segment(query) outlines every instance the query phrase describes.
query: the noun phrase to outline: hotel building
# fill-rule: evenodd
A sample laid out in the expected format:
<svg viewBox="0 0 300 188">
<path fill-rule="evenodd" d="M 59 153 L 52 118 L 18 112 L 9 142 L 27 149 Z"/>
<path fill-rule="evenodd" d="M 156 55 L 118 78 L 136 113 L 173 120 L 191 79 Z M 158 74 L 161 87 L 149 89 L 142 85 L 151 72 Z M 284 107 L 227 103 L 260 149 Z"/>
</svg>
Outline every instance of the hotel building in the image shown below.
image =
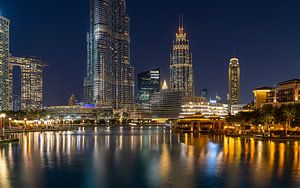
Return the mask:
<svg viewBox="0 0 300 188">
<path fill-rule="evenodd" d="M 10 56 L 9 59 L 9 102 L 10 106 L 9 109 L 12 109 L 13 99 L 13 71 L 14 67 L 20 67 L 21 71 L 21 110 L 38 110 L 42 109 L 43 95 L 43 70 L 46 65 L 41 59 L 33 57 L 16 57 Z"/>
<path fill-rule="evenodd" d="M 254 102 L 255 104 L 255 108 L 261 108 L 265 105 L 269 105 L 276 106 L 291 104 L 299 103 L 300 101 L 300 79 L 295 79 L 291 80 L 285 81 L 279 83 L 275 88 L 267 87 L 258 88 L 253 91 L 254 96 L 255 98 Z"/>
<path fill-rule="evenodd" d="M 239 59 L 237 58 L 231 58 L 230 61 L 228 72 L 228 108 L 229 114 L 231 111 L 231 106 L 240 104 L 240 68 Z"/>
<path fill-rule="evenodd" d="M 38 110 L 42 109 L 43 93 L 43 68 L 47 65 L 39 59 L 34 57 L 13 57 L 9 52 L 9 31 L 10 21 L 4 17 L 0 16 L 0 83 L 0 111 L 14 110 Z M 13 90 L 14 83 L 13 82 L 13 71 L 14 67 L 19 67 L 21 70 L 21 97 L 17 97 L 17 101 L 13 101 L 14 97 Z M 13 105 L 14 102 L 17 105 Z"/>
</svg>

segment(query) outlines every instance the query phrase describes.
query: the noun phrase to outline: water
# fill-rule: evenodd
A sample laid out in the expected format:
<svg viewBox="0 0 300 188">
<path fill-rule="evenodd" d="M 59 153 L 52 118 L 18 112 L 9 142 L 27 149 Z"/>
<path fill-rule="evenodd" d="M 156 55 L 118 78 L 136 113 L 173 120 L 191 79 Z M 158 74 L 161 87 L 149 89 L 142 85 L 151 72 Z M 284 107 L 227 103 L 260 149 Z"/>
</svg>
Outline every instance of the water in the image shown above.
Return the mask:
<svg viewBox="0 0 300 188">
<path fill-rule="evenodd" d="M 42 188 L 53 187 L 57 188 L 64 187 L 154 187 L 300 187 L 300 144 L 296 142 L 285 142 L 259 141 L 252 139 L 230 138 L 219 136 L 212 136 L 196 134 L 175 134 L 166 128 L 122 128 L 103 128 L 95 130 L 82 130 L 74 132 L 56 132 L 20 134 L 20 143 L 0 145 L 0 187 L 6 188 L 15 187 Z"/>
</svg>

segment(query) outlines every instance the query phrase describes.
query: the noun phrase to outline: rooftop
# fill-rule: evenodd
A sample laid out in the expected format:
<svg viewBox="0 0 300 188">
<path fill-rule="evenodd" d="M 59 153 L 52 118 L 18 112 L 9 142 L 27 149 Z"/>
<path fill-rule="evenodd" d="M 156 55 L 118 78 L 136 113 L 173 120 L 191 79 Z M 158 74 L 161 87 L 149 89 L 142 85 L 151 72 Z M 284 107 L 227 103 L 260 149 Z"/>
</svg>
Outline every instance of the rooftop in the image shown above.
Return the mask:
<svg viewBox="0 0 300 188">
<path fill-rule="evenodd" d="M 254 91 L 268 90 L 274 89 L 271 87 L 262 87 L 254 89 Z"/>
<path fill-rule="evenodd" d="M 296 83 L 300 83 L 300 79 L 294 79 L 285 81 L 279 83 L 279 85 L 284 85 Z"/>
</svg>

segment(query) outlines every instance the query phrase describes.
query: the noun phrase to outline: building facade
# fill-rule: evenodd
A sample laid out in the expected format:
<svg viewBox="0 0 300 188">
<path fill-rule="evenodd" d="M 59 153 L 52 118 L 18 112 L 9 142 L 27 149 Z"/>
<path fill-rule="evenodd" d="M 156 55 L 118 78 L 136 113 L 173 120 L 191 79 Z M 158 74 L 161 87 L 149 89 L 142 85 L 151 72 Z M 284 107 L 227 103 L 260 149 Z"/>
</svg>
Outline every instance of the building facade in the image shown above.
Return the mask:
<svg viewBox="0 0 300 188">
<path fill-rule="evenodd" d="M 192 56 L 190 52 L 190 47 L 186 32 L 184 30 L 184 26 L 180 25 L 177 33 L 176 34 L 176 39 L 173 43 L 173 51 L 170 56 L 170 90 L 174 92 L 183 92 L 184 96 L 189 97 L 194 95 L 193 71 Z"/>
<path fill-rule="evenodd" d="M 9 95 L 10 97 L 9 88 L 9 39 L 10 21 L 4 17 L 0 16 L 0 84 L 0 111 L 9 110 L 11 105 L 10 106 Z"/>
<path fill-rule="evenodd" d="M 51 118 L 56 119 L 67 120 L 71 121 L 78 120 L 84 120 L 86 119 L 91 120 L 110 119 L 113 117 L 113 113 L 111 109 L 101 108 L 86 106 L 74 105 L 76 106 L 57 106 L 47 107 L 46 110 L 49 114 Z"/>
<path fill-rule="evenodd" d="M 134 69 L 130 64 L 130 19 L 126 12 L 126 4 L 125 0 L 90 0 L 90 30 L 87 36 L 87 51 L 88 55 L 87 64 L 87 77 L 85 78 L 84 85 L 85 103 L 94 103 L 102 107 L 111 107 L 115 109 L 118 109 L 134 102 Z"/>
<path fill-rule="evenodd" d="M 68 100 L 68 106 L 75 106 L 77 102 L 76 98 L 74 94 L 72 94 Z"/>
<path fill-rule="evenodd" d="M 164 83 L 160 92 L 157 92 L 152 95 L 150 99 L 150 105 L 152 112 L 152 118 L 169 119 L 177 119 L 181 111 L 181 107 L 184 96 L 184 93 L 179 91 L 171 91 L 168 87 L 166 81 L 164 81 Z"/>
<path fill-rule="evenodd" d="M 228 72 L 228 108 L 230 113 L 231 106 L 234 105 L 240 104 L 240 74 L 241 76 L 239 60 L 238 58 L 231 58 L 230 61 Z"/>
<path fill-rule="evenodd" d="M 151 108 L 150 107 L 150 98 L 155 92 L 159 92 L 160 90 L 160 69 L 151 69 L 153 70 L 146 71 L 138 74 L 138 101 L 141 106 L 147 109 Z"/>
<path fill-rule="evenodd" d="M 210 117 L 214 117 L 216 116 L 221 118 L 225 118 L 228 114 L 228 105 L 226 104 L 219 103 L 212 101 L 206 101 L 202 100 L 204 101 L 198 101 L 188 102 L 184 103 L 181 107 L 182 109 L 180 115 L 181 117 L 190 116 L 196 114 L 201 114 L 205 117 L 207 118 Z"/>
<path fill-rule="evenodd" d="M 10 56 L 9 59 L 9 109 L 13 109 L 13 72 L 13 67 L 20 67 L 21 71 L 21 96 L 20 100 L 21 104 L 21 110 L 38 110 L 42 109 L 43 97 L 43 70 L 46 65 L 41 59 L 33 57 L 16 57 Z"/>
<path fill-rule="evenodd" d="M 266 105 L 278 106 L 291 104 L 300 103 L 300 79 L 295 79 L 291 80 L 285 81 L 279 83 L 276 87 L 272 88 L 270 87 L 266 87 L 255 89 L 253 92 L 255 98 L 254 102 L 256 108 L 261 108 Z"/>
</svg>

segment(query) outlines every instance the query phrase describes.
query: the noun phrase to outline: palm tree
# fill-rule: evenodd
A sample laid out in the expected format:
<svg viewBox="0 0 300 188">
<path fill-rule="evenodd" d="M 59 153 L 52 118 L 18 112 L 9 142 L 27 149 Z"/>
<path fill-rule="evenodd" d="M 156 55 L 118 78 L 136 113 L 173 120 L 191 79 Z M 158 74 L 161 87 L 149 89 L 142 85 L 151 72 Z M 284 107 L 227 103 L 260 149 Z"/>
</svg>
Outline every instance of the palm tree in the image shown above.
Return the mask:
<svg viewBox="0 0 300 188">
<path fill-rule="evenodd" d="M 296 109 L 294 105 L 286 105 L 288 106 L 283 106 L 283 113 L 285 121 L 285 133 L 287 136 L 287 130 L 291 125 L 291 123 L 294 119 L 296 115 Z"/>
<path fill-rule="evenodd" d="M 262 109 L 262 114 L 261 112 L 263 122 L 267 125 L 267 130 L 269 134 L 270 132 L 270 128 L 272 123 L 274 122 L 275 118 L 275 112 L 274 107 L 270 106 L 264 106 Z"/>
</svg>

